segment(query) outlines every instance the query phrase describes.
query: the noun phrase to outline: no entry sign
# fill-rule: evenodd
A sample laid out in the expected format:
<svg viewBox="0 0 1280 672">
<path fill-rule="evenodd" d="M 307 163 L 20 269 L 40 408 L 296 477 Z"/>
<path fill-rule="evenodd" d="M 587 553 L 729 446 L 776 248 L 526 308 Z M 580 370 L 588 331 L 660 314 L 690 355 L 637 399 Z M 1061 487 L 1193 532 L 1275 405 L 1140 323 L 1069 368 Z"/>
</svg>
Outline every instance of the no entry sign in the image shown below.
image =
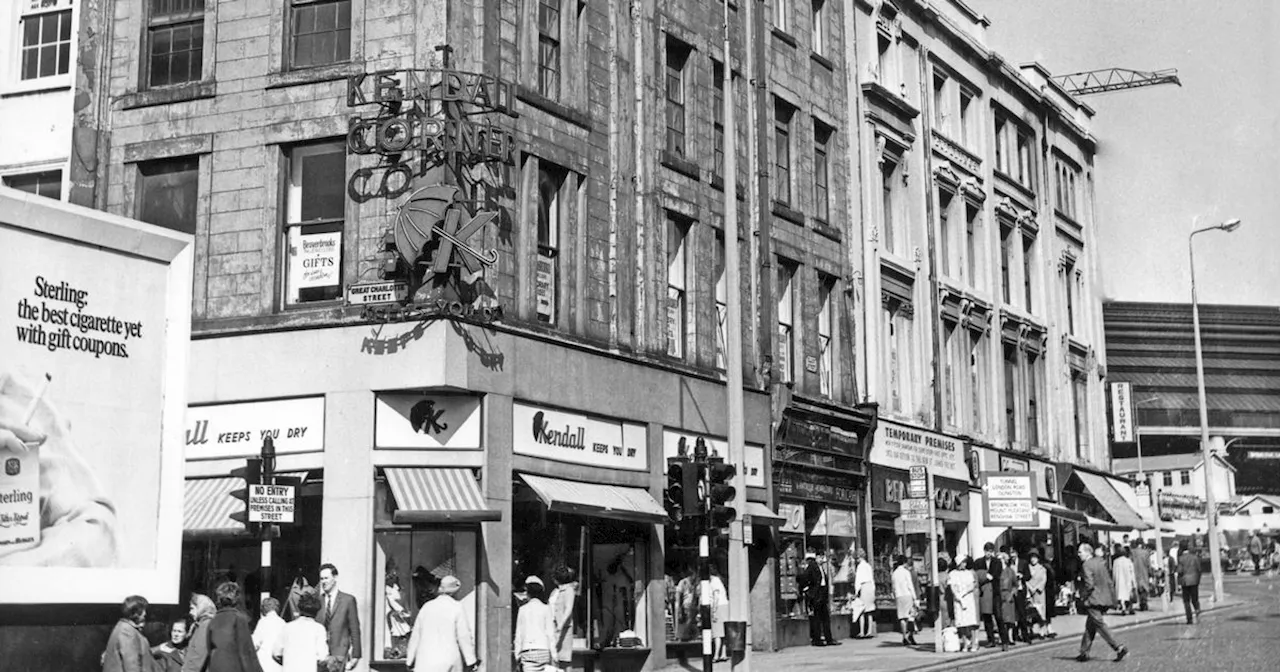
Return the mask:
<svg viewBox="0 0 1280 672">
<path fill-rule="evenodd" d="M 270 485 L 250 485 L 249 490 L 249 522 L 272 523 L 294 523 L 294 504 L 295 490 L 294 486 Z"/>
</svg>

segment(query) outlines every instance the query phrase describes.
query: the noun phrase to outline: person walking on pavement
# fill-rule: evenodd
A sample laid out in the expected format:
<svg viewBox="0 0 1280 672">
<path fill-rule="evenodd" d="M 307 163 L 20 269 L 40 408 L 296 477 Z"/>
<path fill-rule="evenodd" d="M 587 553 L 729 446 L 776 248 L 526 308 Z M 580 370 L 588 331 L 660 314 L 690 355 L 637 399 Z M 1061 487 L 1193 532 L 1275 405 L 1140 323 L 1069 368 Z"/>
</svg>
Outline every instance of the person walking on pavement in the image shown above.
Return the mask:
<svg viewBox="0 0 1280 672">
<path fill-rule="evenodd" d="M 954 621 L 961 640 L 961 648 L 972 653 L 976 648 L 976 630 L 979 620 L 979 608 L 977 596 L 978 586 L 969 556 L 961 556 L 948 576 L 948 583 L 953 601 Z"/>
<path fill-rule="evenodd" d="M 994 543 L 988 542 L 984 544 L 984 557 L 976 560 L 973 565 L 973 569 L 979 588 L 979 612 L 981 620 L 986 632 L 985 647 L 995 647 L 997 639 L 997 628 L 995 602 L 995 592 L 998 586 L 997 582 L 1000 569 L 996 567 L 995 548 Z"/>
<path fill-rule="evenodd" d="M 1151 582 L 1151 557 L 1144 543 L 1139 539 L 1133 542 L 1131 555 L 1134 571 L 1135 586 L 1138 604 L 1137 608 L 1141 611 L 1147 611 Z"/>
<path fill-rule="evenodd" d="M 274 661 L 273 655 L 275 644 L 286 623 L 278 613 L 280 607 L 279 601 L 274 598 L 269 597 L 261 600 L 260 611 L 261 616 L 253 632 L 252 640 L 257 653 L 259 663 L 265 672 L 281 672 L 282 666 Z"/>
<path fill-rule="evenodd" d="M 1201 576 L 1201 567 L 1199 555 L 1191 551 L 1183 543 L 1177 566 L 1178 585 L 1181 589 L 1187 624 L 1191 624 L 1199 619 L 1200 607 L 1198 595 Z"/>
<path fill-rule="evenodd" d="M 1126 546 L 1122 546 L 1118 556 L 1114 559 L 1113 570 L 1118 608 L 1121 615 L 1134 615 L 1133 598 L 1136 593 L 1136 573 L 1130 556 L 1131 550 Z"/>
<path fill-rule="evenodd" d="M 1002 651 L 1007 651 L 1011 641 L 1011 635 L 1018 622 L 1016 610 L 1015 598 L 1017 575 L 1016 567 L 1011 565 L 1009 555 L 1003 551 L 996 556 L 991 566 L 999 568 L 993 583 L 996 587 L 994 592 L 995 610 L 994 616 L 999 633 Z"/>
<path fill-rule="evenodd" d="M 538 576 L 528 576 L 525 581 L 525 589 L 530 599 L 520 607 L 517 615 L 515 638 L 513 644 L 513 652 L 521 672 L 543 672 L 552 668 L 556 641 L 554 624 L 550 608 L 542 600 L 544 585 Z"/>
<path fill-rule="evenodd" d="M 322 615 L 321 621 L 325 626 L 329 636 L 330 655 L 344 662 L 346 671 L 353 669 L 362 655 L 362 639 L 356 601 L 354 596 L 338 590 L 337 582 L 338 570 L 333 564 L 327 563 L 321 566 L 319 574 L 322 593 Z"/>
<path fill-rule="evenodd" d="M 207 664 L 203 669 L 209 672 L 262 672 L 254 646 L 247 615 L 240 610 L 241 590 L 237 583 L 226 581 L 215 588 L 215 601 L 217 612 L 208 624 L 208 651 Z"/>
<path fill-rule="evenodd" d="M 477 666 L 478 662 L 475 652 L 475 642 L 467 614 L 455 596 L 461 588 L 461 581 L 453 576 L 445 576 L 441 581 L 437 596 L 421 607 L 413 626 L 405 658 L 406 668 L 415 672 L 464 672 Z"/>
<path fill-rule="evenodd" d="M 574 567 L 562 566 L 555 571 L 554 579 L 557 585 L 547 602 L 552 611 L 553 622 L 556 632 L 556 667 L 565 672 L 571 668 L 574 633 L 574 609 L 579 589 L 578 574 Z"/>
<path fill-rule="evenodd" d="M 1027 604 L 1027 615 L 1028 621 L 1034 630 L 1029 634 L 1028 641 L 1036 637 L 1043 638 L 1044 634 L 1042 628 L 1047 622 L 1045 616 L 1048 604 L 1046 588 L 1048 581 L 1048 576 L 1044 565 L 1040 564 L 1040 556 L 1035 552 L 1030 552 L 1028 559 L 1028 578 L 1026 582 Z"/>
<path fill-rule="evenodd" d="M 1263 545 L 1261 539 L 1256 531 L 1254 531 L 1249 542 L 1249 550 L 1253 563 L 1253 575 L 1257 576 L 1260 572 L 1263 550 Z"/>
<path fill-rule="evenodd" d="M 144 597 L 135 595 L 124 598 L 121 608 L 121 616 L 113 628 L 101 658 L 102 669 L 106 672 L 152 672 L 156 667 L 148 640 L 141 630 L 146 618 L 149 603 Z"/>
<path fill-rule="evenodd" d="M 1115 652 L 1115 661 L 1119 662 L 1125 658 L 1129 652 L 1127 648 L 1116 641 L 1104 620 L 1105 611 L 1113 605 L 1115 600 L 1113 583 L 1104 558 L 1093 556 L 1093 550 L 1088 543 L 1080 544 L 1078 552 L 1082 564 L 1080 571 L 1080 584 L 1077 591 L 1086 616 L 1085 630 L 1081 641 L 1080 652 L 1076 660 L 1082 662 L 1089 661 L 1089 652 L 1095 636 L 1100 634 Z"/>
<path fill-rule="evenodd" d="M 1167 562 L 1169 580 L 1167 581 L 1168 585 L 1169 595 L 1171 600 L 1177 596 L 1179 583 L 1177 579 L 1179 573 L 1178 569 L 1179 563 L 1180 545 L 1174 543 L 1169 550 Z M 1180 547 L 1185 548 L 1185 541 Z"/>
<path fill-rule="evenodd" d="M 865 549 L 858 548 L 855 555 L 854 588 L 857 599 L 862 603 L 864 610 L 858 620 L 857 638 L 870 638 L 874 636 L 872 632 L 872 615 L 875 609 L 875 583 L 873 569 L 868 561 Z"/>
<path fill-rule="evenodd" d="M 317 665 L 330 657 L 326 629 L 314 619 L 321 609 L 321 598 L 315 589 L 308 587 L 300 588 L 296 593 L 291 592 L 292 611 L 295 618 L 284 626 L 272 649 L 273 658 L 281 661 L 283 672 L 311 672 L 317 669 Z"/>
<path fill-rule="evenodd" d="M 915 645 L 914 630 L 915 611 L 917 606 L 918 600 L 913 572 L 908 568 L 906 558 L 899 554 L 894 561 L 895 568 L 892 573 L 892 583 L 896 606 L 896 610 L 902 636 L 902 642 L 904 646 Z"/>
<path fill-rule="evenodd" d="M 809 607 L 809 624 L 811 644 L 815 646 L 824 646 L 838 644 L 832 636 L 830 622 L 829 590 L 830 586 L 829 578 L 824 568 L 818 563 L 815 553 L 810 552 L 805 554 L 805 567 L 799 577 L 798 586 L 804 596 Z"/>
</svg>

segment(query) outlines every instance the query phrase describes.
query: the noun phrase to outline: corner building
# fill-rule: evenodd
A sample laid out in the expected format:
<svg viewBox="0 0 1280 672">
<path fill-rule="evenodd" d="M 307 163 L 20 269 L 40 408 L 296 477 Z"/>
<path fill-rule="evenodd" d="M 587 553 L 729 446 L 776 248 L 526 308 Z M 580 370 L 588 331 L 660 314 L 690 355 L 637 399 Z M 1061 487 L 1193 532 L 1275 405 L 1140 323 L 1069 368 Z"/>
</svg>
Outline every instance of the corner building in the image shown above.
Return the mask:
<svg viewBox="0 0 1280 672">
<path fill-rule="evenodd" d="M 510 670 L 517 588 L 531 574 L 551 585 L 555 570 L 571 566 L 583 580 L 575 608 L 574 669 L 647 670 L 700 647 L 682 627 L 680 582 L 696 559 L 672 532 L 663 506 L 664 468 L 682 438 L 725 450 L 725 366 L 743 369 L 748 468 L 734 482 L 747 491 L 751 521 L 751 638 L 756 647 L 774 648 L 806 638 L 793 616 L 795 555 L 809 545 L 844 555 L 860 528 L 866 445 L 874 415 L 856 401 L 852 304 L 856 137 L 848 97 L 851 9 L 837 3 L 730 3 L 731 54 L 722 53 L 720 6 L 703 3 L 520 1 L 444 2 L 156 0 L 113 4 L 110 50 L 111 148 L 99 171 L 108 210 L 195 232 L 196 261 L 182 595 L 231 578 L 253 595 L 315 580 L 320 562 L 336 564 L 341 588 L 356 597 L 364 630 L 360 669 L 399 669 L 405 643 L 387 618 L 394 600 L 416 614 L 422 589 L 447 573 L 458 576 L 487 670 Z M 488 117 L 514 136 L 512 161 L 467 171 L 468 193 L 497 217 L 464 242 L 497 260 L 480 272 L 497 321 L 388 313 L 377 319 L 347 300 L 349 285 L 379 280 L 407 192 L 354 178 L 387 158 L 351 151 L 349 121 L 371 111 L 349 103 L 351 77 L 413 68 L 443 68 L 497 77 L 511 85 L 510 111 Z M 259 548 L 229 516 L 240 504 L 227 494 L 243 484 L 229 474 L 270 435 L 277 451 L 276 473 L 299 479 L 293 522 L 282 524 L 268 576 L 257 570 Z M 744 323 L 725 325 L 723 189 L 730 178 L 737 186 Z M 725 139 L 718 79 L 726 66 L 736 81 L 737 136 Z M 743 361 L 725 362 L 723 337 L 731 327 L 743 333 Z M 434 168 L 414 177 L 413 188 L 457 180 Z M 725 148 L 738 152 L 738 176 L 721 175 Z M 777 512 L 784 497 L 797 517 L 791 529 Z"/>
</svg>

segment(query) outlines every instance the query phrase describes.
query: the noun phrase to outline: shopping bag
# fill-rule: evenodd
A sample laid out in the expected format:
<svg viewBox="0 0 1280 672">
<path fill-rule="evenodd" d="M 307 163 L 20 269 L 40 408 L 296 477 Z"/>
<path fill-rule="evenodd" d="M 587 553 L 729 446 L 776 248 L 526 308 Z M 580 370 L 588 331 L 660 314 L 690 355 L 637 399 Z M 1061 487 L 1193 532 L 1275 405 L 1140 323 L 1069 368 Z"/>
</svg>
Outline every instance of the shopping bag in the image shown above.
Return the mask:
<svg viewBox="0 0 1280 672">
<path fill-rule="evenodd" d="M 942 643 L 944 652 L 960 652 L 960 640 L 958 631 L 956 627 L 947 627 L 942 630 Z"/>
</svg>

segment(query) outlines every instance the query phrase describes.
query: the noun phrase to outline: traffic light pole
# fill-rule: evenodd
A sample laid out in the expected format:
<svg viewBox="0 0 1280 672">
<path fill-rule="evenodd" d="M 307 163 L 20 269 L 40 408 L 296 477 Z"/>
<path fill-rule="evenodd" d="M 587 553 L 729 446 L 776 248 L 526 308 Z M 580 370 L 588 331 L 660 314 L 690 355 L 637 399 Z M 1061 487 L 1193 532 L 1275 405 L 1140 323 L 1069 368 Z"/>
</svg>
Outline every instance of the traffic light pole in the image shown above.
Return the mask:
<svg viewBox="0 0 1280 672">
<path fill-rule="evenodd" d="M 261 527 L 261 593 L 259 599 L 259 606 L 271 593 L 272 543 L 272 524 L 263 523 Z M 262 484 L 267 485 L 274 485 L 275 463 L 275 451 L 273 439 L 270 435 L 263 438 L 262 453 Z"/>
</svg>

